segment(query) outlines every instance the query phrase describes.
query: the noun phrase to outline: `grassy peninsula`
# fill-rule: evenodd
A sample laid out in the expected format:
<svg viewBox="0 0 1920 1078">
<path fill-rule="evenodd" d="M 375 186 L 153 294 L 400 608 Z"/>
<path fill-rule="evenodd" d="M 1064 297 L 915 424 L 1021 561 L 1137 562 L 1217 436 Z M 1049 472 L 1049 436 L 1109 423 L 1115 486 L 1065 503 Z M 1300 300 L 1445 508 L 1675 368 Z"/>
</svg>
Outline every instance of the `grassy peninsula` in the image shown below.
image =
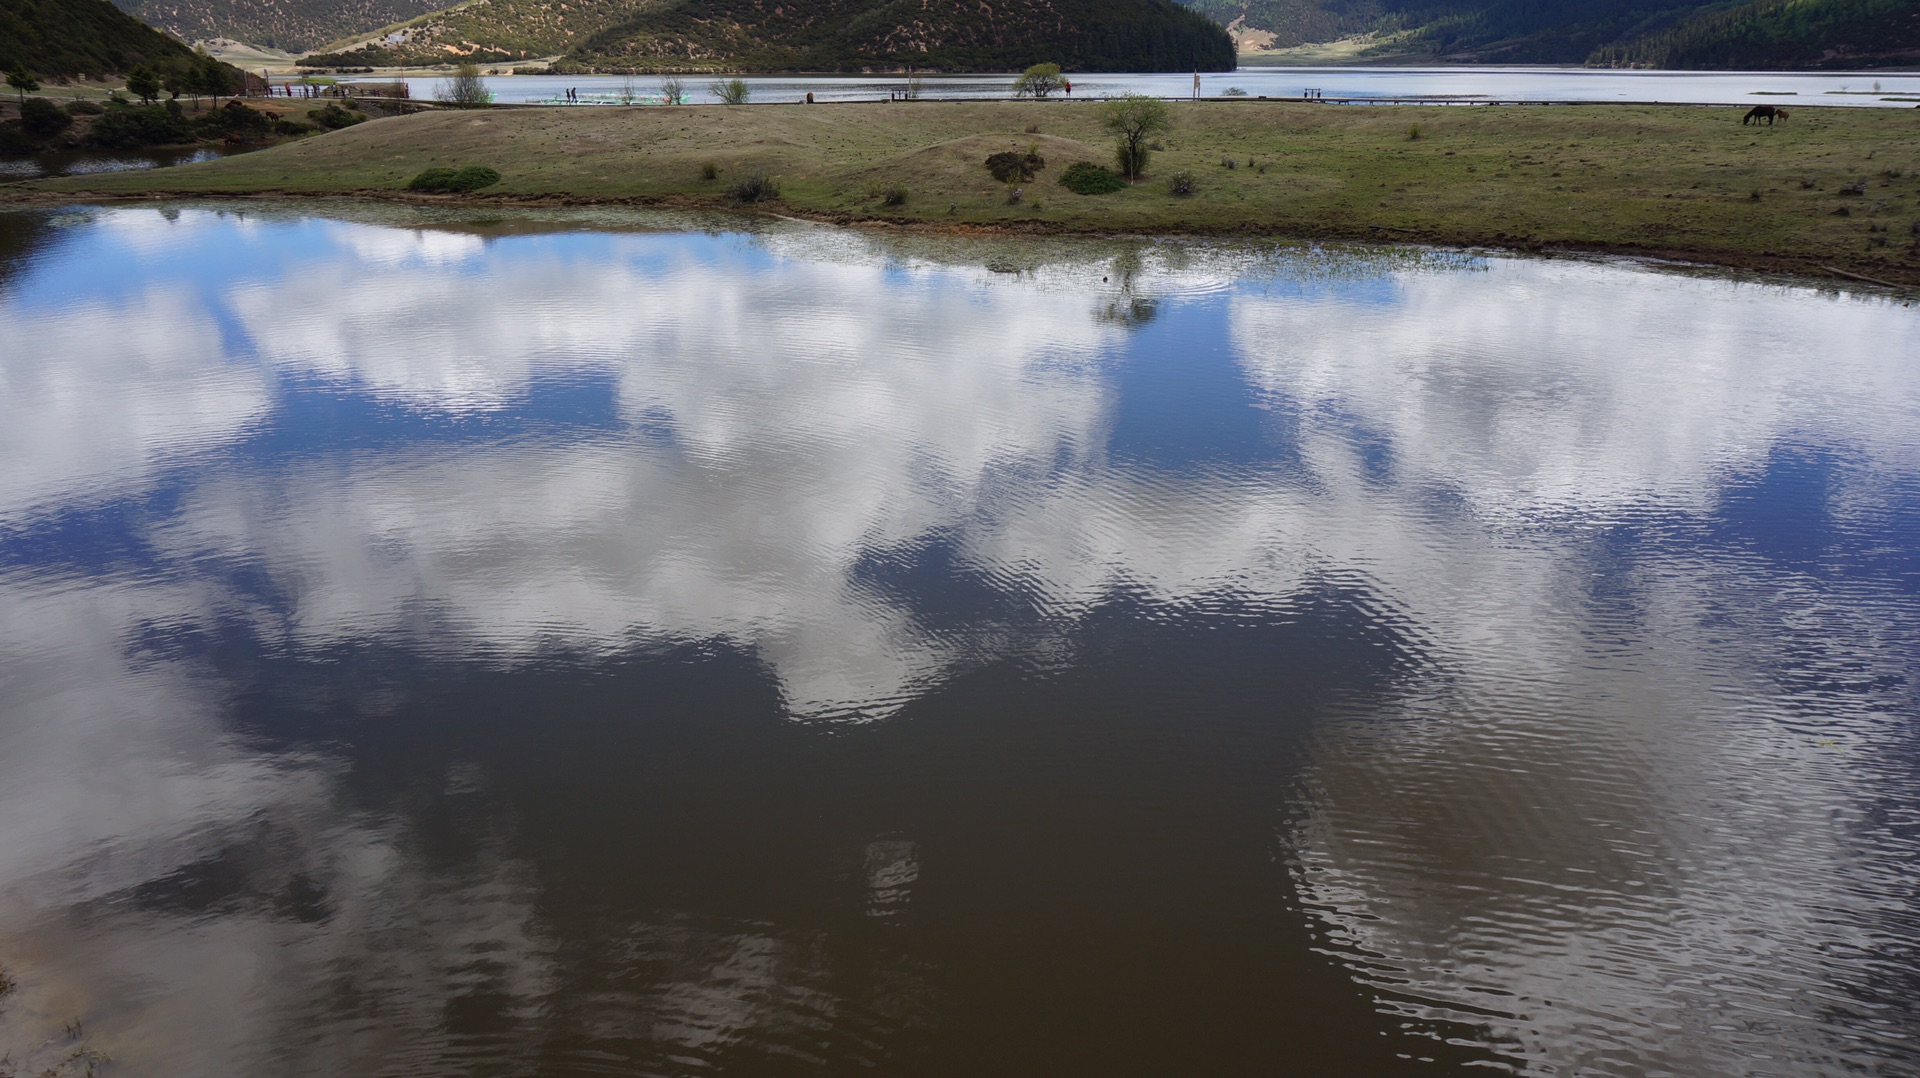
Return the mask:
<svg viewBox="0 0 1920 1078">
<path fill-rule="evenodd" d="M 848 223 L 1075 232 L 1236 233 L 1638 253 L 1823 275 L 1831 269 L 1906 285 L 1920 284 L 1920 110 L 1802 108 L 1778 126 L 1742 126 L 1740 109 L 1660 106 L 1347 107 L 1253 100 L 1181 104 L 1139 184 L 1106 195 L 1076 195 L 1057 182 L 1066 167 L 1080 160 L 1111 164 L 1114 155 L 1095 102 L 1030 102 L 451 110 L 384 119 L 225 160 L 162 170 L 73 177 L 14 185 L 12 198 L 210 195 L 351 195 L 493 202 L 731 204 L 734 184 L 758 172 L 777 178 L 778 196 L 752 209 Z M 408 181 L 429 167 L 490 166 L 501 181 L 475 194 L 430 196 L 405 192 Z M 1016 184 L 998 183 L 983 164 L 990 153 L 1032 149 L 1046 161 L 1036 178 Z M 1185 172 L 1193 193 L 1174 195 L 1169 180 Z"/>
</svg>

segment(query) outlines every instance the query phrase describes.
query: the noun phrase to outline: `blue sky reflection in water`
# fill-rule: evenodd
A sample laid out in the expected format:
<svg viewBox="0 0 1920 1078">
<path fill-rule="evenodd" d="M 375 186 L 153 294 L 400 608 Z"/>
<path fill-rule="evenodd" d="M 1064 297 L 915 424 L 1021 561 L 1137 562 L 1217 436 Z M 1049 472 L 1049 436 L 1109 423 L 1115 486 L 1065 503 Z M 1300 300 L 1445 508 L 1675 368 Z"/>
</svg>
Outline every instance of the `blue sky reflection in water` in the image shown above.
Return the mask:
<svg viewBox="0 0 1920 1078">
<path fill-rule="evenodd" d="M 965 241 L 598 215 L 469 218 L 379 210 L 222 212 L 195 206 L 0 214 L 0 960 L 19 982 L 0 1027 L 14 1060 L 52 1059 L 73 1016 L 125 1073 L 1265 1073 L 1808 1074 L 1920 1067 L 1916 689 L 1920 663 L 1920 314 L 1890 299 L 1609 264 L 1167 241 Z"/>
</svg>

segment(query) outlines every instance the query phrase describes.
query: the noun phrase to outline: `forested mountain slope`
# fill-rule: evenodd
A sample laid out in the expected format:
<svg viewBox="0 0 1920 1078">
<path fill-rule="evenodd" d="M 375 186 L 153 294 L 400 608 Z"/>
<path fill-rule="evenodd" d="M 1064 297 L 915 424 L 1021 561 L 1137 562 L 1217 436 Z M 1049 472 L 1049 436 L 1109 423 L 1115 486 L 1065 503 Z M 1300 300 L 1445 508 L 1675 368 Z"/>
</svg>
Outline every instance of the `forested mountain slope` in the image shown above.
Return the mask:
<svg viewBox="0 0 1920 1078">
<path fill-rule="evenodd" d="M 1913 0 L 1752 0 L 1731 6 L 1715 6 L 1690 15 L 1672 26 L 1603 50 L 1593 58 L 1596 62 L 1675 68 L 1840 68 L 1920 66 L 1920 3 Z"/>
<path fill-rule="evenodd" d="M 141 64 L 157 67 L 184 66 L 196 63 L 196 56 L 184 44 L 125 14 L 106 0 L 0 0 L 0 70 L 24 68 L 46 77 L 124 73 Z"/>
</svg>

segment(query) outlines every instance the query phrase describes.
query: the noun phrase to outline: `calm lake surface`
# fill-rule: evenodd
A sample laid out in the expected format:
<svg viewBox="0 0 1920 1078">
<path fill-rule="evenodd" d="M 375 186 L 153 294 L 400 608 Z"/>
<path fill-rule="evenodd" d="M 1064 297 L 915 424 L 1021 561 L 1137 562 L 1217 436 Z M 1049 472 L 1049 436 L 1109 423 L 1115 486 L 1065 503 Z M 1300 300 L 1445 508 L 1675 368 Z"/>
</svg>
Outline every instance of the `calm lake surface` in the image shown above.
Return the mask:
<svg viewBox="0 0 1920 1078">
<path fill-rule="evenodd" d="M 1920 1064 L 1920 307 L 1821 287 L 1604 263 L 1397 249 L 1157 241 L 960 241 L 687 217 L 442 215 L 319 204 L 235 211 L 190 205 L 0 214 L 0 961 L 13 977 L 0 1043 L 23 1072 L 90 1049 L 124 1075 L 812 1074 L 1899 1075 Z"/>
<path fill-rule="evenodd" d="M 0 157 L 0 183 L 54 176 L 83 175 L 164 167 L 218 159 L 236 152 L 222 147 L 203 147 L 118 151 L 78 150 Z"/>
<path fill-rule="evenodd" d="M 1819 105 L 1912 108 L 1920 99 L 1920 72 L 1738 72 L 1640 71 L 1553 67 L 1248 67 L 1231 73 L 1201 73 L 1201 94 L 1211 99 L 1235 87 L 1249 95 L 1299 99 L 1311 87 L 1325 98 L 1407 100 L 1465 104 L 1483 100 L 1561 102 Z M 501 76 L 485 79 L 500 102 L 561 102 L 566 89 L 577 89 L 583 104 L 619 104 L 630 92 L 640 104 L 659 101 L 659 76 Z M 819 102 L 887 100 L 907 86 L 905 76 L 747 76 L 753 103 L 793 103 L 812 91 Z M 1129 92 L 1184 99 L 1192 92 L 1191 74 L 1070 74 L 1076 100 Z M 920 81 L 921 96 L 928 99 L 1004 99 L 1011 96 L 1014 74 L 929 76 Z M 432 98 L 449 75 L 408 76 L 409 90 L 414 96 Z M 693 103 L 713 103 L 712 78 L 687 76 L 682 79 Z M 392 76 L 376 75 L 363 78 L 390 83 Z"/>
</svg>

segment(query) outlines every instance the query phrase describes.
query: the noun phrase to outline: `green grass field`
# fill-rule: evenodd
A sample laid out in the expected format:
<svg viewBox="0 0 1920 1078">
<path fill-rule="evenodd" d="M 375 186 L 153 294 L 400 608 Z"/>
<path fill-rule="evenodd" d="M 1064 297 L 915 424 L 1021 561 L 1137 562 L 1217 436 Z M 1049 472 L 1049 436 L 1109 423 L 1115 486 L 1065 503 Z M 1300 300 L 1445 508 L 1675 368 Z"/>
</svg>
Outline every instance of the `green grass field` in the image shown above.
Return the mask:
<svg viewBox="0 0 1920 1078">
<path fill-rule="evenodd" d="M 467 201 L 726 203 L 731 182 L 758 169 L 780 178 L 781 198 L 757 208 L 822 219 L 1087 232 L 1248 233 L 1635 252 L 1816 273 L 1821 265 L 1911 285 L 1920 278 L 1920 110 L 1805 108 L 1777 127 L 1741 125 L 1741 109 L 1655 106 L 1347 107 L 1253 100 L 1175 105 L 1175 125 L 1140 184 L 1112 195 L 1076 196 L 1054 181 L 1074 160 L 1111 161 L 1095 102 L 1047 102 L 552 108 L 514 107 L 396 117 L 226 160 L 159 171 L 77 177 L 16 185 L 14 191 L 75 196 L 358 194 L 400 197 L 407 181 L 428 166 L 491 165 L 505 178 Z M 990 152 L 1035 146 L 1048 164 L 1015 206 L 981 163 Z M 1198 193 L 1175 198 L 1164 181 L 1183 169 L 1195 176 Z M 882 190 L 897 184 L 908 191 L 904 205 L 883 205 Z M 718 166 L 718 179 L 701 178 L 708 161 Z"/>
</svg>

